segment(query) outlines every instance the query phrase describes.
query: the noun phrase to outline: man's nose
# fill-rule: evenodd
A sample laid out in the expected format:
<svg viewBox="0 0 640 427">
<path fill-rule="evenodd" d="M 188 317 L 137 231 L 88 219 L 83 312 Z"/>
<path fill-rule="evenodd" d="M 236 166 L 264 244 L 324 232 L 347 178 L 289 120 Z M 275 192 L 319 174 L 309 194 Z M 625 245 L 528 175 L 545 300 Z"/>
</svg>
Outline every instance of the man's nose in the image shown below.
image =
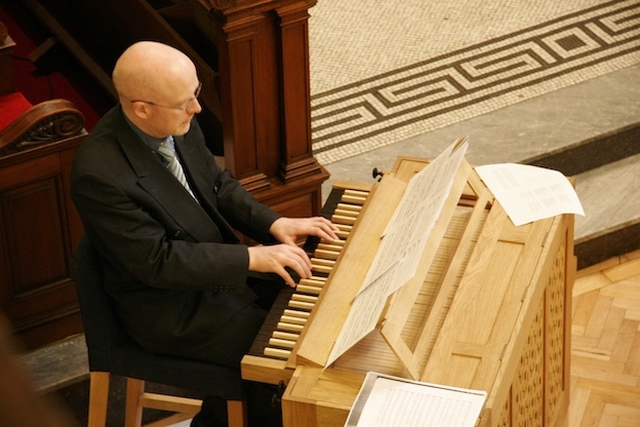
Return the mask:
<svg viewBox="0 0 640 427">
<path fill-rule="evenodd" d="M 199 98 L 194 98 L 192 102 L 190 102 L 187 108 L 190 113 L 198 114 L 202 111 L 202 107 L 198 99 Z"/>
</svg>

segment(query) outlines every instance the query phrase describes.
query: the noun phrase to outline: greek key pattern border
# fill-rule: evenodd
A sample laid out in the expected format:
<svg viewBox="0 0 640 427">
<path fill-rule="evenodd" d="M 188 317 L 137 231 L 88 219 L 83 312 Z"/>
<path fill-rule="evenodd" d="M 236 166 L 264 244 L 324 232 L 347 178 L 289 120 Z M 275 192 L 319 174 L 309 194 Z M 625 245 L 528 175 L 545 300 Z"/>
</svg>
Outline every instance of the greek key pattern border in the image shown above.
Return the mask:
<svg viewBox="0 0 640 427">
<path fill-rule="evenodd" d="M 329 163 L 377 148 L 448 125 L 536 96 L 599 76 L 640 62 L 640 3 L 636 0 L 610 2 L 479 44 L 312 96 L 311 101 L 312 139 L 314 154 L 321 163 Z"/>
</svg>

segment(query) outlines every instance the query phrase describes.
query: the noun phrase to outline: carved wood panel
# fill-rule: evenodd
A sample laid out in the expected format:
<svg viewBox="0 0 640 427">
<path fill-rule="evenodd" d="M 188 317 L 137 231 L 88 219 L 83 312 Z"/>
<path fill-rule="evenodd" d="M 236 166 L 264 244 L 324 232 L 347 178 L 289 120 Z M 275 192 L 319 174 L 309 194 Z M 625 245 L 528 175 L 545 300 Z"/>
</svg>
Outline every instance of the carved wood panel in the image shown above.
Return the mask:
<svg viewBox="0 0 640 427">
<path fill-rule="evenodd" d="M 35 348 L 64 338 L 81 331 L 81 326 L 75 286 L 72 276 L 71 256 L 83 229 L 70 199 L 69 190 L 69 179 L 71 163 L 78 144 L 84 136 L 80 136 L 46 146 L 10 155 L 0 158 L 0 308 L 9 318 L 18 336 L 28 348 Z"/>
</svg>

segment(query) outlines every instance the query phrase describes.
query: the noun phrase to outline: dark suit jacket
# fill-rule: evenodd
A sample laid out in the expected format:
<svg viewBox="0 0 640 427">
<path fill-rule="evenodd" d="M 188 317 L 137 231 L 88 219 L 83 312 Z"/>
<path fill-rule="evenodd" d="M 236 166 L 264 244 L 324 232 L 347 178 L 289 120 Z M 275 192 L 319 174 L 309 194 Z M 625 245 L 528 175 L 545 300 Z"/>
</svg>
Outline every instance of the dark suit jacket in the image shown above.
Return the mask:
<svg viewBox="0 0 640 427">
<path fill-rule="evenodd" d="M 212 155 L 206 147 L 203 134 L 195 118 L 189 132 L 183 137 L 175 137 L 175 144 L 191 186 L 200 203 L 195 201 L 130 127 L 117 105 L 103 117 L 80 147 L 72 172 L 72 197 L 82 219 L 85 231 L 103 259 L 106 291 L 113 297 L 118 311 L 132 337 L 148 350 L 158 352 L 189 352 L 189 348 L 201 346 L 232 316 L 254 301 L 255 295 L 247 286 L 248 264 L 247 246 L 240 244 L 234 229 L 260 242 L 265 242 L 270 238 L 268 229 L 280 215 L 256 201 L 236 180 L 217 166 Z"/>
</svg>

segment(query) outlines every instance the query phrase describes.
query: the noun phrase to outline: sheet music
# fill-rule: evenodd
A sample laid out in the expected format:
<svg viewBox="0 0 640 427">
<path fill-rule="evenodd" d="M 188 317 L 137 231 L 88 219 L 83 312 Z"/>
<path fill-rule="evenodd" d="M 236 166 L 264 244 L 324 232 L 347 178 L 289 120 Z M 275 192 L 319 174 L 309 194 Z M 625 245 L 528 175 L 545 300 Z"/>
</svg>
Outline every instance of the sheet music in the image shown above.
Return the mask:
<svg viewBox="0 0 640 427">
<path fill-rule="evenodd" d="M 482 179 L 503 207 L 508 215 L 516 226 L 565 213 L 572 213 L 584 216 L 584 211 L 576 193 L 568 179 L 561 173 L 554 170 L 528 165 L 507 163 L 479 166 L 475 168 Z"/>
<path fill-rule="evenodd" d="M 327 366 L 331 365 L 338 358 L 369 333 L 374 330 L 386 304 L 387 291 L 394 279 L 394 275 L 398 272 L 392 267 L 385 272 L 375 280 L 355 298 L 351 306 L 346 320 L 338 336 L 327 361 Z"/>
<path fill-rule="evenodd" d="M 394 292 L 414 276 L 425 244 L 440 214 L 451 189 L 456 174 L 464 158 L 468 145 L 467 137 L 455 141 L 436 158 L 425 167 L 410 180 L 401 200 L 383 234 L 381 243 L 362 287 L 361 292 L 373 283 L 383 274 L 393 267 L 396 271 L 395 280 L 387 282 L 390 286 L 386 290 L 387 296 Z"/>
<path fill-rule="evenodd" d="M 467 138 L 457 140 L 410 180 L 402 198 L 383 234 L 381 244 L 364 281 L 350 308 L 349 313 L 329 356 L 327 366 L 331 365 L 338 358 L 369 333 L 374 330 L 386 303 L 387 297 L 397 290 L 414 276 L 424 247 L 448 196 L 455 176 L 463 160 L 468 145 Z"/>
<path fill-rule="evenodd" d="M 435 426 L 442 427 L 474 427 L 484 405 L 487 395 L 486 391 L 456 388 L 422 382 L 407 380 L 407 379 L 370 372 L 367 375 L 346 422 L 345 427 L 394 427 L 398 426 L 409 427 Z"/>
</svg>

